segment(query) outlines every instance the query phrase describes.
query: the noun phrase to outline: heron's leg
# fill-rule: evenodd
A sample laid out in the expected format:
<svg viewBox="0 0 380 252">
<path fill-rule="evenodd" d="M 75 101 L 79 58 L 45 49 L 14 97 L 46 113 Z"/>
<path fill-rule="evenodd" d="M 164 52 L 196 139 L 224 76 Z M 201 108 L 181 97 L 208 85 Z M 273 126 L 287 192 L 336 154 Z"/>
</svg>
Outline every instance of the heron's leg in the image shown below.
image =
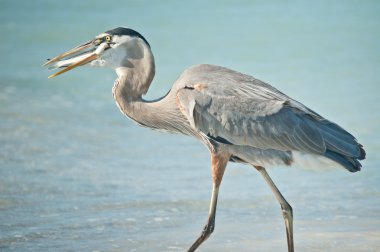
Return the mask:
<svg viewBox="0 0 380 252">
<path fill-rule="evenodd" d="M 264 167 L 260 167 L 256 166 L 255 168 L 259 171 L 264 178 L 268 185 L 269 185 L 277 200 L 280 203 L 283 215 L 283 217 L 285 221 L 287 237 L 288 251 L 290 252 L 294 252 L 293 231 L 293 213 L 292 208 L 288 202 L 285 199 L 272 180 L 266 171 Z"/>
<path fill-rule="evenodd" d="M 208 220 L 201 234 L 188 250 L 188 252 L 194 251 L 210 236 L 214 229 L 215 225 L 215 217 L 216 213 L 217 201 L 219 189 L 226 166 L 229 159 L 229 154 L 223 153 L 212 153 L 211 158 L 212 164 L 212 168 L 213 186 L 211 199 L 209 211 Z"/>
</svg>

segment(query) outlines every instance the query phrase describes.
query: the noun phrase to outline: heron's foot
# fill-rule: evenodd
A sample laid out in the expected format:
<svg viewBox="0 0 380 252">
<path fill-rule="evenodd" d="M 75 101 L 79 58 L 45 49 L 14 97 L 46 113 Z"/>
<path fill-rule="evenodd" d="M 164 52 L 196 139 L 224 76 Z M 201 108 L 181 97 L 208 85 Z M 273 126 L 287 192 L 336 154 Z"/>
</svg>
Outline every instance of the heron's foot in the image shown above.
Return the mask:
<svg viewBox="0 0 380 252">
<path fill-rule="evenodd" d="M 188 252 L 192 252 L 196 250 L 200 245 L 203 242 L 207 239 L 208 239 L 211 234 L 214 230 L 215 226 L 215 222 L 214 221 L 210 221 L 212 222 L 207 223 L 204 227 L 201 234 L 197 239 L 192 245 L 189 249 Z"/>
</svg>

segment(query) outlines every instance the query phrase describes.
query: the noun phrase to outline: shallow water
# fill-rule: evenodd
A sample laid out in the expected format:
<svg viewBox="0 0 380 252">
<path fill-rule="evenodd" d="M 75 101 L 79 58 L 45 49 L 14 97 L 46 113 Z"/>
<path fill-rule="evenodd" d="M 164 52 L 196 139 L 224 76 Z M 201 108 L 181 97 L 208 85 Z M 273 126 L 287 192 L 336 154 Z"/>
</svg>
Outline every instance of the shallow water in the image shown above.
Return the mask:
<svg viewBox="0 0 380 252">
<path fill-rule="evenodd" d="M 227 66 L 266 81 L 352 132 L 366 148 L 368 154 L 361 172 L 353 174 L 342 170 L 316 171 L 280 167 L 269 171 L 273 179 L 293 207 L 295 223 L 295 246 L 298 251 L 380 251 L 380 205 L 379 164 L 380 88 L 378 73 L 380 62 L 380 3 L 376 1 L 323 1 L 286 3 L 282 1 L 236 1 L 232 4 L 222 1 L 204 3 L 204 1 L 152 3 L 145 1 L 1 1 L 0 6 L 0 56 L 0 251 L 184 251 L 199 234 L 207 216 L 211 186 L 209 155 L 201 143 L 187 137 L 163 134 L 138 127 L 120 114 L 112 99 L 111 90 L 115 74 L 109 69 L 78 69 L 51 80 L 46 79 L 50 73 L 40 67 L 44 60 L 88 40 L 98 33 L 117 26 L 129 26 L 141 32 L 151 44 L 156 60 L 156 78 L 147 97 L 154 98 L 165 94 L 181 71 L 195 63 L 211 63 Z M 230 165 L 223 182 L 218 207 L 216 231 L 199 251 L 286 251 L 286 239 L 280 208 L 260 176 L 248 166 Z"/>
</svg>

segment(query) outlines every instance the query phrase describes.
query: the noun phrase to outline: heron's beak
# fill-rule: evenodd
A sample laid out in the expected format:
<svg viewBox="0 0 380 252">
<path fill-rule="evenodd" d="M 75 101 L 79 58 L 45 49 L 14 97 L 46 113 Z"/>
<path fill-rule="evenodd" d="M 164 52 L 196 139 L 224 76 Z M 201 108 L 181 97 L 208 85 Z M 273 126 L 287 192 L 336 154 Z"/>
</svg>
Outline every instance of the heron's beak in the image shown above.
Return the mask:
<svg viewBox="0 0 380 252">
<path fill-rule="evenodd" d="M 49 76 L 48 78 L 52 78 L 75 68 L 86 64 L 98 58 L 101 53 L 108 47 L 109 44 L 103 43 L 98 46 L 94 45 L 93 41 L 89 41 L 89 42 L 74 48 L 70 50 L 55 57 L 42 65 L 45 66 L 49 66 L 49 70 L 50 69 L 64 68 L 63 69 Z"/>
</svg>

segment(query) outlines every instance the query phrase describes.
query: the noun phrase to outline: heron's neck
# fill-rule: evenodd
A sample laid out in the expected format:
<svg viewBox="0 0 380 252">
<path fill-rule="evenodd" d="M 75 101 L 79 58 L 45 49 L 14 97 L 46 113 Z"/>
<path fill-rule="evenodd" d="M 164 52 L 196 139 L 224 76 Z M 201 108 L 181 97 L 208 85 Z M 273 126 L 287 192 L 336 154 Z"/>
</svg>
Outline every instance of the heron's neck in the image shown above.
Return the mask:
<svg viewBox="0 0 380 252">
<path fill-rule="evenodd" d="M 129 48 L 125 48 L 128 58 L 124 59 L 124 60 L 119 68 L 118 66 L 115 70 L 118 76 L 117 83 L 115 83 L 114 91 L 114 95 L 116 94 L 115 92 L 123 92 L 123 96 L 120 97 L 116 96 L 115 98 L 126 100 L 133 101 L 141 100 L 142 95 L 146 94 L 154 77 L 155 73 L 155 69 L 154 58 L 149 46 L 145 44 L 136 44 Z M 118 102 L 119 100 L 115 100 Z"/>
<path fill-rule="evenodd" d="M 153 56 L 149 48 L 142 48 L 145 50 L 139 55 L 143 55 L 137 59 L 128 59 L 127 66 L 117 68 L 116 71 L 118 75 L 118 79 L 115 81 L 113 89 L 113 96 L 121 112 L 131 119 L 144 126 L 155 129 L 163 129 L 167 126 L 163 125 L 165 119 L 163 113 L 161 113 L 162 99 L 154 102 L 152 101 L 145 101 L 142 97 L 148 90 L 155 73 L 155 68 Z"/>
<path fill-rule="evenodd" d="M 142 58 L 128 60 L 125 66 L 120 67 L 115 70 L 118 76 L 114 84 L 113 91 L 113 95 L 116 102 L 122 113 L 141 124 L 145 124 L 142 121 L 142 115 L 148 112 L 147 103 L 142 97 L 145 93 L 146 94 L 153 79 L 155 71 L 153 56 L 148 48 L 142 54 Z"/>
<path fill-rule="evenodd" d="M 141 94 L 133 93 L 135 84 L 131 83 L 131 79 L 126 76 L 120 76 L 115 82 L 113 90 L 113 94 L 117 104 L 122 113 L 134 121 L 143 126 L 153 129 L 166 131 L 176 133 L 190 134 L 191 130 L 184 121 L 183 117 L 179 111 L 177 111 L 177 107 L 175 103 L 175 99 L 172 98 L 170 93 L 163 97 L 154 101 L 147 101 L 143 99 Z"/>
<path fill-rule="evenodd" d="M 116 69 L 118 76 L 113 88 L 113 95 L 116 102 L 122 113 L 139 124 L 150 128 L 167 131 L 174 133 L 192 134 L 192 130 L 177 107 L 175 96 L 170 92 L 165 96 L 154 101 L 145 101 L 142 97 L 148 90 L 154 76 L 155 72 L 154 58 L 149 48 L 144 46 L 143 51 L 135 55 L 143 57 L 136 57 L 128 59 L 125 67 L 121 67 Z"/>
</svg>

